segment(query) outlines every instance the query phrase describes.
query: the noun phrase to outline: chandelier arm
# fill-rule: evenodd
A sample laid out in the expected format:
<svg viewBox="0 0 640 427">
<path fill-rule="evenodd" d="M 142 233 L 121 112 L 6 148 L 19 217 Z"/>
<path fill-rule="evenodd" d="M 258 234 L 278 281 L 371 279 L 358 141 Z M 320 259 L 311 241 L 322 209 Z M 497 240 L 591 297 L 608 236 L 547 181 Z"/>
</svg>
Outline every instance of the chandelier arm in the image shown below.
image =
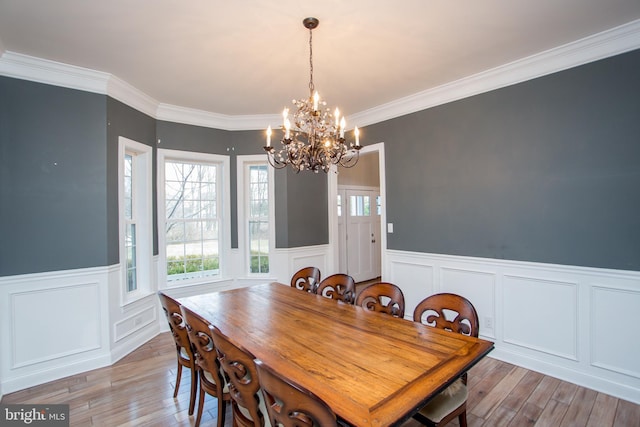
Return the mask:
<svg viewBox="0 0 640 427">
<path fill-rule="evenodd" d="M 355 166 L 359 158 L 359 150 L 355 150 L 354 154 L 350 156 L 344 156 L 339 163 L 341 167 L 350 168 L 354 166 Z"/>
<path fill-rule="evenodd" d="M 274 153 L 268 150 L 267 155 L 268 163 L 273 167 L 276 169 L 281 169 L 287 166 L 287 162 L 281 162 L 276 159 Z"/>
</svg>

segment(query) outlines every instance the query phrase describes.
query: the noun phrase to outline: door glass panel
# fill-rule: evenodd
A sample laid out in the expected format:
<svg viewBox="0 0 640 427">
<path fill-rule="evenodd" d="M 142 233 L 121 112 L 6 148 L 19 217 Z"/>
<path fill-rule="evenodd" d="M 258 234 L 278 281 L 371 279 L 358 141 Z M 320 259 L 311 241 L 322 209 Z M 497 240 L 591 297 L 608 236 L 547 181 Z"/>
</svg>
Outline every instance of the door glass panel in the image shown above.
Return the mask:
<svg viewBox="0 0 640 427">
<path fill-rule="evenodd" d="M 350 216 L 370 216 L 370 197 L 361 195 L 351 195 L 349 199 L 350 205 L 349 207 L 350 211 Z"/>
</svg>

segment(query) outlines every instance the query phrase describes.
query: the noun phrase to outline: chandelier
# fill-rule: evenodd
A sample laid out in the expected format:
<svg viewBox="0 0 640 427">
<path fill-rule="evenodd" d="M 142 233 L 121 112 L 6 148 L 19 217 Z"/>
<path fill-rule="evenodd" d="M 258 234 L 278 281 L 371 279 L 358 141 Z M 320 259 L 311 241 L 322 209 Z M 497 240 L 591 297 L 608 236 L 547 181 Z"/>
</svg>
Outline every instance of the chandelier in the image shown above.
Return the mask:
<svg viewBox="0 0 640 427">
<path fill-rule="evenodd" d="M 309 30 L 309 61 L 310 65 L 309 98 L 292 101 L 295 107 L 290 121 L 288 108 L 284 108 L 282 115 L 283 117 L 281 147 L 277 149 L 271 145 L 272 128 L 268 126 L 265 150 L 270 164 L 275 168 L 281 169 L 289 165 L 297 172 L 304 170 L 309 170 L 317 173 L 321 170 L 327 173 L 333 164 L 349 168 L 357 163 L 361 146 L 359 142 L 359 129 L 354 127 L 354 142 L 347 144 L 345 137 L 346 120 L 344 116 L 340 116 L 340 112 L 337 107 L 332 113 L 329 108 L 325 108 L 326 102 L 320 99 L 319 95 L 314 86 L 313 75 L 312 30 L 318 26 L 320 20 L 310 17 L 303 20 L 303 26 Z"/>
</svg>

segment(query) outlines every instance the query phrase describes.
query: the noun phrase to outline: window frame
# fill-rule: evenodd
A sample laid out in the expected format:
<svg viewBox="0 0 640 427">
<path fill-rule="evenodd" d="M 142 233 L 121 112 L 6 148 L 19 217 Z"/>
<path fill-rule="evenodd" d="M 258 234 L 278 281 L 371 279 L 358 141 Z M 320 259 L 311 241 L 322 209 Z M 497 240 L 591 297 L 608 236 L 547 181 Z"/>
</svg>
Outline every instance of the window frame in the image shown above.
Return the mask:
<svg viewBox="0 0 640 427">
<path fill-rule="evenodd" d="M 158 240 L 158 282 L 163 284 L 163 288 L 177 288 L 229 280 L 229 274 L 232 270 L 230 253 L 231 240 L 230 187 L 230 163 L 229 156 L 215 154 L 168 149 L 157 149 L 157 192 L 158 196 L 157 205 Z M 219 192 L 217 201 L 218 221 L 219 274 L 215 276 L 196 277 L 173 281 L 168 280 L 167 269 L 166 242 L 166 215 L 165 164 L 168 161 L 204 164 L 214 164 L 220 169 L 218 173 L 219 182 L 218 187 Z"/>
<path fill-rule="evenodd" d="M 242 255 L 242 272 L 245 277 L 253 278 L 266 277 L 272 277 L 274 269 L 275 261 L 274 255 L 275 251 L 275 200 L 274 202 L 275 191 L 274 178 L 275 180 L 274 168 L 269 165 L 265 155 L 237 155 L 237 195 L 238 217 L 238 249 Z M 269 245 L 268 253 L 269 261 L 269 273 L 254 273 L 250 272 L 251 260 L 250 246 L 248 229 L 249 223 L 249 190 L 248 186 L 250 181 L 248 177 L 249 167 L 257 165 L 266 165 L 268 177 L 268 198 L 269 202 L 268 211 Z"/>
<path fill-rule="evenodd" d="M 153 196 L 152 182 L 153 148 L 149 146 L 119 135 L 118 144 L 118 210 L 120 285 L 121 306 L 127 305 L 151 294 L 153 246 L 153 233 L 152 204 Z M 126 246 L 126 226 L 131 222 L 135 223 L 136 235 L 135 255 L 136 263 L 136 289 L 128 292 Z M 128 220 L 125 215 L 124 160 L 126 154 L 132 154 L 132 210 L 135 214 L 132 221 Z"/>
</svg>

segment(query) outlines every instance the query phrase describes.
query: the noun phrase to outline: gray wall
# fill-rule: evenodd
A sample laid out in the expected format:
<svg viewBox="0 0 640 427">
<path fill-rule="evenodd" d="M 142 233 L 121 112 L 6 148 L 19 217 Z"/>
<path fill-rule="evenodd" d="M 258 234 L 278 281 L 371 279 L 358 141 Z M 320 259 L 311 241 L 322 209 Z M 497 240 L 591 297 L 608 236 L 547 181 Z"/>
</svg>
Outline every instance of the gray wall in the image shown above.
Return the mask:
<svg viewBox="0 0 640 427">
<path fill-rule="evenodd" d="M 367 143 L 385 141 L 388 221 L 394 223 L 394 233 L 387 236 L 390 249 L 633 270 L 640 268 L 640 53 L 636 51 L 367 127 Z M 262 153 L 263 131 L 232 132 L 158 121 L 105 96 L 0 76 L 0 276 L 109 265 L 117 263 L 117 137 L 121 135 L 152 146 L 160 138 L 160 147 L 231 155 L 232 172 L 232 246 L 237 248 L 236 192 L 236 155 Z M 296 174 L 289 169 L 276 171 L 276 246 L 284 248 L 328 243 L 327 182 L 325 174 Z"/>
<path fill-rule="evenodd" d="M 227 131 L 197 126 L 176 123 L 163 121 L 157 121 L 157 131 L 156 135 L 158 140 L 157 148 L 162 149 L 171 149 L 212 154 L 227 155 L 231 155 L 232 151 L 231 132 Z M 235 158 L 231 158 L 231 191 L 234 202 L 231 203 L 232 230 L 232 247 L 237 247 L 237 222 L 235 219 L 237 216 L 236 201 L 236 187 Z M 157 240 L 157 235 L 158 229 L 154 233 L 154 240 Z M 154 193 L 155 200 L 157 193 Z"/>
<path fill-rule="evenodd" d="M 322 244 L 328 244 L 328 195 L 327 178 L 325 174 L 312 174 L 307 172 L 295 173 L 289 168 L 275 171 L 274 183 L 275 189 L 275 212 L 276 240 L 275 244 L 277 248 L 289 248 Z M 231 131 L 230 147 L 232 182 L 232 212 L 236 212 L 237 203 L 236 180 L 237 155 L 264 154 L 265 131 Z M 232 214 L 232 247 L 237 247 L 237 214 Z"/>
<path fill-rule="evenodd" d="M 280 192 L 282 196 L 286 195 L 286 200 L 276 194 L 276 247 L 284 247 L 288 248 L 328 244 L 328 182 L 326 174 L 322 172 L 317 174 L 306 171 L 296 173 L 290 167 L 276 171 L 276 189 L 286 181 L 286 192 Z"/>
<path fill-rule="evenodd" d="M 240 154 L 263 154 L 264 131 L 227 131 L 160 121 L 106 96 L 0 76 L 0 237 L 0 276 L 112 265 L 119 261 L 117 149 L 119 135 L 154 147 L 154 159 L 158 148 L 175 149 L 229 155 L 231 160 L 232 218 L 232 247 L 237 247 L 236 156 Z M 328 243 L 328 233 L 326 176 L 305 177 L 276 170 L 276 218 L 291 218 L 286 223 L 277 220 L 276 246 L 284 248 Z M 156 225 L 154 229 L 154 254 L 158 254 Z M 155 207 L 157 202 L 154 194 L 154 224 L 157 224 Z M 298 209 L 306 211 L 313 205 L 312 213 L 298 213 Z M 154 191 L 156 185 L 154 160 Z"/>
<path fill-rule="evenodd" d="M 387 193 L 387 221 L 394 223 L 394 233 L 388 235 L 388 248 L 401 250 L 632 270 L 640 270 L 640 50 L 625 54 L 370 126 L 365 129 L 368 141 L 385 141 Z"/>
<path fill-rule="evenodd" d="M 119 186 L 118 177 L 118 147 L 119 137 L 122 136 L 154 148 L 154 157 L 155 159 L 156 120 L 112 98 L 107 98 L 107 195 L 108 239 L 107 243 L 108 251 L 108 265 L 119 263 L 119 231 L 118 190 Z M 156 199 L 154 195 L 153 200 L 153 216 L 154 230 L 157 223 Z M 157 255 L 157 233 L 154 231 L 153 253 Z M 156 190 L 156 180 L 153 179 L 152 188 Z M 156 162 L 154 161 L 152 167 L 155 175 Z"/>
<path fill-rule="evenodd" d="M 14 79 L 0 77 L 0 276 L 108 265 L 107 228 L 107 201 L 106 96 Z"/>
<path fill-rule="evenodd" d="M 276 248 L 287 248 L 328 243 L 328 218 L 327 179 L 325 174 L 318 175 L 306 173 L 296 174 L 288 170 L 275 170 L 275 205 L 276 227 Z M 230 155 L 231 193 L 231 247 L 238 248 L 237 193 L 237 155 L 264 154 L 264 131 L 225 131 L 202 127 L 158 121 L 157 130 L 157 138 L 161 141 L 157 148 L 175 149 L 225 155 Z"/>
<path fill-rule="evenodd" d="M 338 185 L 364 186 L 371 187 L 380 187 L 379 158 L 378 152 L 362 153 L 359 155 L 359 159 L 356 165 L 350 168 L 340 168 L 338 175 Z"/>
</svg>

